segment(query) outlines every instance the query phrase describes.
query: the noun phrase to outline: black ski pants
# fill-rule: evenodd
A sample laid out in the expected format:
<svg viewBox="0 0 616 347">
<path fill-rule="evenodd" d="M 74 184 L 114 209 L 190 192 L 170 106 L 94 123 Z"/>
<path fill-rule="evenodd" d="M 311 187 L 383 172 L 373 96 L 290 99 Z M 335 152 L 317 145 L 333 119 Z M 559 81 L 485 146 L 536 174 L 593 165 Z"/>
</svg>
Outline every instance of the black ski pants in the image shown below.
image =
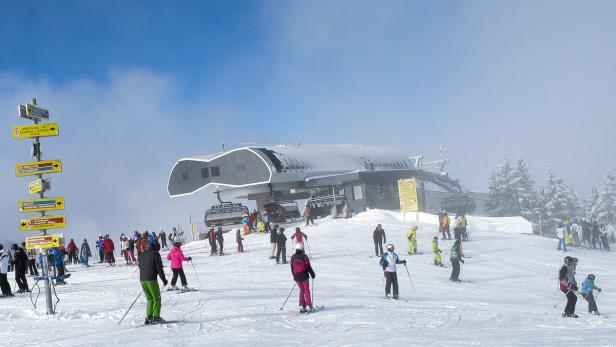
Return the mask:
<svg viewBox="0 0 616 347">
<path fill-rule="evenodd" d="M 218 239 L 219 249 L 219 255 L 223 255 L 224 254 L 223 249 L 223 241 L 224 243 L 223 239 Z"/>
<path fill-rule="evenodd" d="M 598 309 L 593 295 L 592 292 L 589 292 L 589 294 L 582 294 L 583 298 L 587 300 L 588 304 L 588 312 L 590 313 L 598 311 Z"/>
<path fill-rule="evenodd" d="M 7 279 L 7 274 L 0 273 L 0 288 L 3 296 L 4 295 L 11 295 L 12 293 L 10 285 Z"/>
<path fill-rule="evenodd" d="M 178 268 L 176 269 L 172 269 L 173 277 L 172 275 L 171 286 L 175 286 L 179 274 L 182 286 L 187 286 L 187 282 L 183 268 Z"/>
<path fill-rule="evenodd" d="M 577 300 L 577 296 L 575 294 L 572 290 L 569 290 L 569 291 L 565 293 L 567 298 L 567 303 L 565 307 L 565 314 L 567 314 L 571 315 L 575 313 L 575 308 Z"/>
<path fill-rule="evenodd" d="M 211 251 L 210 255 L 214 255 L 217 254 L 217 247 L 215 239 L 214 241 L 210 240 L 210 243 Z"/>
<path fill-rule="evenodd" d="M 306 226 L 308 226 L 311 222 L 313 226 L 314 224 L 314 220 L 311 214 L 310 216 L 306 216 Z"/>
<path fill-rule="evenodd" d="M 103 249 L 101 249 L 103 248 L 99 249 L 99 263 L 103 263 L 105 259 L 105 254 Z"/>
<path fill-rule="evenodd" d="M 23 268 L 16 268 L 15 271 L 15 280 L 18 286 L 20 291 L 24 291 L 29 289 L 28 283 L 26 277 L 26 269 L 25 267 Z"/>
<path fill-rule="evenodd" d="M 387 296 L 388 294 L 389 296 L 392 285 L 393 285 L 393 296 L 398 298 L 399 290 L 397 274 L 396 272 L 391 272 L 385 271 L 385 280 L 386 278 L 385 293 Z"/>
<path fill-rule="evenodd" d="M 282 256 L 282 261 L 283 263 L 287 263 L 286 256 L 286 247 L 278 247 L 277 249 L 276 258 L 276 262 L 278 263 L 280 262 L 281 254 Z"/>
<path fill-rule="evenodd" d="M 461 261 L 452 259 L 451 261 L 452 265 L 452 270 L 450 278 L 452 280 L 456 280 L 459 278 L 460 270 L 460 262 Z"/>
<path fill-rule="evenodd" d="M 383 254 L 383 249 L 382 242 L 374 242 L 375 252 L 376 256 L 382 256 Z"/>
<path fill-rule="evenodd" d="M 36 261 L 33 259 L 29 259 L 28 262 L 28 266 L 30 275 L 34 275 L 38 276 L 38 271 L 36 265 Z"/>
</svg>

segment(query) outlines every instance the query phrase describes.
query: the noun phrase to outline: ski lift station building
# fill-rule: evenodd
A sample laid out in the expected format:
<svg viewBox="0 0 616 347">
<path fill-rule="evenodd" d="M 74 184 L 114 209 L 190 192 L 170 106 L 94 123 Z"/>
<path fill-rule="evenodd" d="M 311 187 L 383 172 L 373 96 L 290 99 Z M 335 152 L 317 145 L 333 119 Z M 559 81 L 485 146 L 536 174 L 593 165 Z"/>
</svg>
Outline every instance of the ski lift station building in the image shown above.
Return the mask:
<svg viewBox="0 0 616 347">
<path fill-rule="evenodd" d="M 343 197 L 347 211 L 363 211 L 369 208 L 400 210 L 397 180 L 415 177 L 418 181 L 420 210 L 435 212 L 442 208 L 438 202 L 431 204 L 426 197 L 425 183 L 431 183 L 438 187 L 443 196 L 458 195 L 463 191 L 458 181 L 450 179 L 441 169 L 436 172 L 422 168 L 421 159 L 412 157 L 394 148 L 357 145 L 317 145 L 299 144 L 293 145 L 255 146 L 232 149 L 209 155 L 183 158 L 174 165 L 168 180 L 168 193 L 172 198 L 201 192 L 218 193 L 225 200 L 236 198 L 254 200 L 259 210 L 269 200 L 299 200 L 330 195 L 339 200 Z"/>
</svg>

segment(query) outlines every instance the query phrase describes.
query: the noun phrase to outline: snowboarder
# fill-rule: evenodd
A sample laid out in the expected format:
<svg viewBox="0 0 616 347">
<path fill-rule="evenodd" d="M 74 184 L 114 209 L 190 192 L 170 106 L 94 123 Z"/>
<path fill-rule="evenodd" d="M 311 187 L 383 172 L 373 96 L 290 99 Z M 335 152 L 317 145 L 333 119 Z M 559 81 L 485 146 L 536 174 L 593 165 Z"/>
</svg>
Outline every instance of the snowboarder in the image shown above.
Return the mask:
<svg viewBox="0 0 616 347">
<path fill-rule="evenodd" d="M 244 252 L 243 247 L 243 241 L 244 239 L 241 234 L 241 229 L 238 228 L 236 231 L 236 235 L 237 249 L 238 252 Z"/>
<path fill-rule="evenodd" d="M 80 254 L 80 261 L 82 266 L 87 267 L 91 267 L 88 263 L 90 257 L 92 256 L 89 244 L 88 245 L 87 239 L 84 239 L 81 247 Z"/>
<path fill-rule="evenodd" d="M 383 243 L 386 243 L 386 235 L 384 229 L 383 229 L 381 224 L 378 224 L 376 228 L 373 233 L 373 238 L 376 256 L 382 256 L 383 254 Z"/>
<path fill-rule="evenodd" d="M 300 313 L 304 313 L 314 311 L 310 294 L 309 281 L 309 276 L 314 279 L 316 275 L 311 266 L 308 256 L 304 253 L 302 244 L 297 242 L 295 246 L 296 250 L 295 253 L 291 258 L 290 264 L 293 277 L 299 288 L 299 301 Z"/>
<path fill-rule="evenodd" d="M 304 211 L 304 216 L 306 220 L 306 226 L 308 226 L 311 222 L 313 226 L 314 225 L 314 221 L 312 211 L 312 209 L 309 204 L 306 204 Z"/>
<path fill-rule="evenodd" d="M 440 255 L 442 252 L 439 247 L 438 242 L 438 238 L 436 235 L 433 239 L 431 246 L 432 246 L 432 251 L 434 254 L 434 263 L 435 265 L 443 267 L 441 255 Z"/>
<path fill-rule="evenodd" d="M 276 255 L 277 241 L 278 229 L 279 227 L 276 223 L 270 233 L 270 241 L 272 252 L 270 258 L 270 259 L 274 259 L 276 258 L 275 253 Z"/>
<path fill-rule="evenodd" d="M 12 249 L 14 253 L 13 261 L 15 274 L 15 280 L 19 288 L 17 293 L 30 292 L 28 283 L 26 277 L 26 273 L 28 265 L 28 258 L 26 254 L 24 249 L 20 247 L 16 244 L 12 244 Z"/>
<path fill-rule="evenodd" d="M 412 225 L 414 226 L 411 226 L 407 234 L 408 246 L 408 255 L 412 255 L 417 254 L 417 232 L 418 226 L 416 225 Z"/>
<path fill-rule="evenodd" d="M 208 232 L 208 238 L 211 249 L 210 256 L 218 255 L 217 254 L 216 235 L 216 234 L 215 230 L 213 226 L 211 226 Z"/>
<path fill-rule="evenodd" d="M 295 228 L 295 232 L 291 237 L 291 239 L 294 240 L 296 245 L 299 244 L 301 244 L 303 248 L 304 238 L 307 242 L 307 235 L 301 231 L 302 230 L 298 227 Z"/>
<path fill-rule="evenodd" d="M 173 276 L 171 282 L 171 288 L 168 290 L 175 290 L 179 289 L 175 286 L 179 274 L 183 290 L 188 290 L 187 282 L 183 268 L 182 261 L 191 261 L 193 257 L 185 257 L 181 249 L 181 242 L 175 242 L 172 247 L 167 256 L 167 260 L 170 260 Z"/>
<path fill-rule="evenodd" d="M 8 251 L 4 249 L 4 245 L 0 244 L 0 289 L 2 293 L 0 297 L 10 297 L 14 296 L 7 278 L 8 268 L 9 270 L 10 257 Z"/>
<path fill-rule="evenodd" d="M 140 280 L 142 288 L 147 300 L 145 325 L 164 323 L 164 320 L 160 317 L 161 305 L 161 298 L 160 291 L 157 280 L 157 275 L 161 278 L 164 287 L 168 283 L 165 277 L 161 257 L 158 251 L 155 250 L 152 241 L 147 241 L 146 248 L 139 260 Z"/>
<path fill-rule="evenodd" d="M 593 290 L 597 290 L 598 292 L 602 292 L 601 288 L 597 287 L 594 282 L 595 278 L 595 274 L 589 274 L 582 284 L 582 288 L 581 293 L 582 297 L 588 301 L 588 312 L 596 315 L 600 315 L 593 294 Z"/>
<path fill-rule="evenodd" d="M 393 299 L 397 300 L 399 297 L 399 289 L 397 276 L 396 269 L 396 264 L 402 264 L 406 265 L 406 260 L 400 260 L 398 256 L 394 251 L 394 245 L 389 243 L 386 247 L 387 251 L 383 255 L 380 260 L 380 264 L 383 269 L 386 281 L 385 290 L 385 294 L 386 298 L 390 298 L 389 294 L 393 284 Z"/>
<path fill-rule="evenodd" d="M 276 239 L 277 244 L 276 263 L 280 265 L 280 259 L 282 255 L 282 263 L 285 264 L 287 263 L 286 258 L 286 244 L 287 238 L 284 234 L 285 229 L 281 227 L 278 232 L 278 235 Z"/>
<path fill-rule="evenodd" d="M 577 300 L 577 297 L 574 292 L 578 290 L 577 283 L 575 280 L 573 266 L 574 258 L 568 256 L 564 258 L 564 262 L 563 266 L 559 269 L 559 287 L 561 291 L 565 294 L 567 298 L 567 302 L 564 313 L 563 312 L 563 317 L 567 317 L 578 318 L 578 317 L 575 313 L 575 308 Z"/>
<path fill-rule="evenodd" d="M 463 255 L 461 247 L 461 241 L 457 238 L 450 251 L 450 260 L 452 264 L 452 270 L 450 280 L 456 282 L 460 282 L 459 278 L 460 270 L 460 263 L 464 263 L 464 260 L 462 258 Z"/>
<path fill-rule="evenodd" d="M 219 247 L 219 256 L 223 256 L 224 255 L 223 246 L 224 241 L 223 230 L 221 226 L 219 226 L 216 233 L 216 240 L 218 241 Z"/>
<path fill-rule="evenodd" d="M 167 250 L 168 249 L 167 242 L 167 236 L 166 234 L 162 229 L 159 234 L 161 246 L 163 250 Z"/>
</svg>

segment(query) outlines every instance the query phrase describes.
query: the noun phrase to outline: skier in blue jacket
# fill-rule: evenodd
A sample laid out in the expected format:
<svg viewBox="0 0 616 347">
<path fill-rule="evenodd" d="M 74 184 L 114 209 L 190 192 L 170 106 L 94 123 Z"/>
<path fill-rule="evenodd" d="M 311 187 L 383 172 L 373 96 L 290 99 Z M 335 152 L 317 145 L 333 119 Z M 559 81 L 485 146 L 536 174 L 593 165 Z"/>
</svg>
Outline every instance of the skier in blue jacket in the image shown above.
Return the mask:
<svg viewBox="0 0 616 347">
<path fill-rule="evenodd" d="M 595 276 L 594 274 L 589 274 L 582 284 L 582 288 L 581 293 L 583 297 L 587 300 L 589 305 L 588 312 L 596 315 L 600 315 L 593 294 L 593 290 L 598 290 L 596 291 L 601 292 L 601 288 L 598 287 L 594 284 Z"/>
</svg>

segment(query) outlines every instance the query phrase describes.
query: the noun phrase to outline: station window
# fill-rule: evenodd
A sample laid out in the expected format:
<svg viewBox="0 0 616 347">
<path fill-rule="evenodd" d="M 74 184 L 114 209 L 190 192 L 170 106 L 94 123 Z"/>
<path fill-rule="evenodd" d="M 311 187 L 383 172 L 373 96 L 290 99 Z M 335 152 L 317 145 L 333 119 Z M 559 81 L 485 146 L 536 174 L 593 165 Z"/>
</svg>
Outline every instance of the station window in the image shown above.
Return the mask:
<svg viewBox="0 0 616 347">
<path fill-rule="evenodd" d="M 209 176 L 209 172 L 208 168 L 202 168 L 201 171 L 201 177 L 204 178 L 208 178 Z"/>
<path fill-rule="evenodd" d="M 211 167 L 211 176 L 213 177 L 220 176 L 220 167 L 218 166 L 213 166 L 215 167 Z"/>
<path fill-rule="evenodd" d="M 354 185 L 353 188 L 353 194 L 354 200 L 362 200 L 363 198 L 362 189 L 361 185 Z"/>
<path fill-rule="evenodd" d="M 183 173 L 182 175 L 182 179 L 183 181 L 187 181 L 189 178 L 189 177 L 188 173 Z"/>
</svg>

